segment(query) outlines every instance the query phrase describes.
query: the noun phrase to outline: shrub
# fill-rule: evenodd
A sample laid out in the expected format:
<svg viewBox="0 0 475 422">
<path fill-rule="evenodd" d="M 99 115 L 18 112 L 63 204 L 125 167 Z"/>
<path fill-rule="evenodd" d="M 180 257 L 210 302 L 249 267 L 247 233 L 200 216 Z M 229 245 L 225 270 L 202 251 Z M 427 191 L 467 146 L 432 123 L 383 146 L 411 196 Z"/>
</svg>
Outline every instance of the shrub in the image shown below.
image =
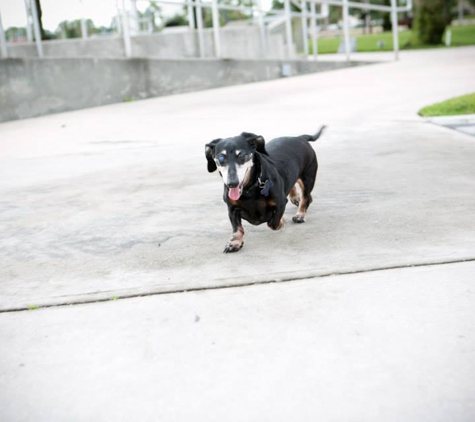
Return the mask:
<svg viewBox="0 0 475 422">
<path fill-rule="evenodd" d="M 419 6 L 416 10 L 415 22 L 416 34 L 419 42 L 423 44 L 436 45 L 442 43 L 442 38 L 446 27 L 450 22 L 450 8 L 452 1 L 450 0 L 420 0 Z"/>
</svg>

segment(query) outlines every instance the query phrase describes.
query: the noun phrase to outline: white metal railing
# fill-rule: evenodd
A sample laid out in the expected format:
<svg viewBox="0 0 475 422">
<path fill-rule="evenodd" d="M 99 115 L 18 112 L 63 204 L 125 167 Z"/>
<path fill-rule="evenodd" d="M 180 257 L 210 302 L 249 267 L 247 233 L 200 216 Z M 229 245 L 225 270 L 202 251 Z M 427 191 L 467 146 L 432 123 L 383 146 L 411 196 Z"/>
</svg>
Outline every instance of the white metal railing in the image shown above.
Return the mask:
<svg viewBox="0 0 475 422">
<path fill-rule="evenodd" d="M 8 57 L 8 52 L 5 35 L 3 28 L 1 12 L 0 10 L 0 41 L 1 47 L 0 52 L 1 50 L 1 56 L 4 58 Z"/>
<path fill-rule="evenodd" d="M 211 8 L 213 37 L 216 57 L 221 58 L 221 48 L 219 10 L 236 10 L 246 12 L 255 17 L 260 28 L 261 48 L 263 58 L 266 56 L 267 34 L 265 26 L 265 14 L 282 15 L 285 20 L 285 28 L 287 52 L 287 57 L 291 58 L 293 54 L 292 17 L 298 17 L 302 18 L 303 44 L 305 57 L 309 55 L 308 46 L 309 35 L 312 39 L 313 55 L 316 59 L 318 52 L 317 41 L 318 35 L 316 21 L 328 17 L 329 5 L 341 7 L 343 14 L 343 33 L 346 59 L 350 61 L 349 8 L 356 9 L 390 12 L 391 16 L 393 32 L 393 48 L 396 61 L 399 57 L 398 13 L 412 10 L 412 0 L 405 0 L 405 6 L 398 6 L 398 0 L 391 0 L 391 6 L 366 3 L 358 3 L 348 0 L 294 0 L 284 0 L 284 10 L 262 10 L 261 0 L 254 0 L 253 6 L 238 6 L 219 4 L 219 0 L 204 1 L 200 0 L 183 0 L 179 1 L 165 0 L 155 0 L 160 4 L 170 4 L 187 7 L 189 24 L 190 28 L 197 31 L 199 54 L 201 58 L 205 56 L 204 27 L 201 12 L 203 8 Z M 32 38 L 31 29 L 32 24 L 38 56 L 43 58 L 43 53 L 38 16 L 35 0 L 24 0 L 27 14 L 27 25 L 28 39 Z M 132 57 L 132 48 L 130 22 L 130 16 L 124 0 L 116 1 L 116 6 L 119 13 L 121 31 L 123 36 L 125 53 L 126 57 Z M 8 57 L 8 52 L 0 15 L 0 40 L 2 57 Z M 291 12 L 291 2 L 300 8 L 302 12 Z M 135 3 L 142 0 L 128 0 L 137 14 Z M 316 4 L 320 5 L 320 14 L 316 13 Z M 193 15 L 197 16 L 195 29 Z M 308 26 L 310 20 L 310 35 Z M 83 38 L 88 36 L 83 33 Z"/>
</svg>

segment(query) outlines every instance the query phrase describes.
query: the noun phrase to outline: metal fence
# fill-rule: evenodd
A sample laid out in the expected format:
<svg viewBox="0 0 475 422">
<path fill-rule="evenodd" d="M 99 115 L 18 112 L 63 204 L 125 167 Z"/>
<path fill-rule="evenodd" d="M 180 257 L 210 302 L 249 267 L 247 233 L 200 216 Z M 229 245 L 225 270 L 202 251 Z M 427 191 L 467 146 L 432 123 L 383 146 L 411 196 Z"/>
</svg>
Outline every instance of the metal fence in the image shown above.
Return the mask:
<svg viewBox="0 0 475 422">
<path fill-rule="evenodd" d="M 329 5 L 342 8 L 343 24 L 343 35 L 346 58 L 347 62 L 351 60 L 350 40 L 349 9 L 356 9 L 389 12 L 391 16 L 393 36 L 393 47 L 396 61 L 399 56 L 398 13 L 412 11 L 412 0 L 405 0 L 403 6 L 398 5 L 398 0 L 391 0 L 390 6 L 372 4 L 368 2 L 362 3 L 346 0 L 284 0 L 284 10 L 263 10 L 260 0 L 252 0 L 251 6 L 235 6 L 221 3 L 217 0 L 184 0 L 180 1 L 158 0 L 155 3 L 187 6 L 190 31 L 196 31 L 198 40 L 199 55 L 204 58 L 204 28 L 202 16 L 202 9 L 210 9 L 212 16 L 212 26 L 215 52 L 215 58 L 221 58 L 221 47 L 219 13 L 223 10 L 238 10 L 252 15 L 260 29 L 260 38 L 262 57 L 265 57 L 267 42 L 266 17 L 270 14 L 280 16 L 285 20 L 285 33 L 287 52 L 287 58 L 292 58 L 293 50 L 292 19 L 296 17 L 301 19 L 303 42 L 304 57 L 312 56 L 316 58 L 318 54 L 318 42 L 317 20 L 327 18 L 329 14 Z M 27 29 L 30 38 L 35 40 L 38 57 L 44 56 L 40 34 L 38 14 L 34 0 L 24 0 L 26 13 Z M 116 3 L 124 45 L 125 57 L 132 57 L 132 50 L 130 20 L 132 12 L 126 7 L 125 0 L 118 0 Z M 2 57 L 8 57 L 8 50 L 2 23 L 0 9 L 0 40 Z M 297 12 L 291 10 L 292 3 L 302 10 Z M 309 54 L 309 38 L 312 38 L 312 55 Z M 83 20 L 83 37 L 85 37 L 86 28 Z M 145 0 L 131 0 L 135 8 L 135 2 Z M 319 5 L 319 14 L 315 9 Z M 196 16 L 196 28 L 195 23 L 194 16 Z"/>
</svg>

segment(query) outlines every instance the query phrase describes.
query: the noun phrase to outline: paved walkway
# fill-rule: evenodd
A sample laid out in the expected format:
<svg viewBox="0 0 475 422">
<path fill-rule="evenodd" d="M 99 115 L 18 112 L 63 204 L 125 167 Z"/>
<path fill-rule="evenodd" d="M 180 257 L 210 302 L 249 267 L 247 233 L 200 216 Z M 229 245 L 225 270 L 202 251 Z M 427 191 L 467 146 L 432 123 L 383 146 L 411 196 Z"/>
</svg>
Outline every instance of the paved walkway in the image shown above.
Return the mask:
<svg viewBox="0 0 475 422">
<path fill-rule="evenodd" d="M 427 118 L 427 121 L 446 127 L 460 131 L 460 132 L 475 136 L 475 114 L 469 114 L 471 115 L 444 116 Z"/>
<path fill-rule="evenodd" d="M 475 302 L 473 279 L 475 272 L 475 141 L 471 136 L 429 123 L 415 114 L 425 105 L 475 91 L 475 48 L 402 53 L 400 61 L 67 113 L 0 125 L 0 311 L 190 290 L 200 291 L 0 314 L 0 420 L 191 420 L 402 420 L 474 420 Z M 204 144 L 213 138 L 233 135 L 245 130 L 262 134 L 267 140 L 279 135 L 315 132 L 322 123 L 330 128 L 315 146 L 320 162 L 320 171 L 306 225 L 292 225 L 290 205 L 285 228 L 275 233 L 264 227 L 246 226 L 246 244 L 239 254 L 221 254 L 230 232 L 219 179 L 206 171 Z M 219 289 L 253 283 L 257 286 Z"/>
</svg>

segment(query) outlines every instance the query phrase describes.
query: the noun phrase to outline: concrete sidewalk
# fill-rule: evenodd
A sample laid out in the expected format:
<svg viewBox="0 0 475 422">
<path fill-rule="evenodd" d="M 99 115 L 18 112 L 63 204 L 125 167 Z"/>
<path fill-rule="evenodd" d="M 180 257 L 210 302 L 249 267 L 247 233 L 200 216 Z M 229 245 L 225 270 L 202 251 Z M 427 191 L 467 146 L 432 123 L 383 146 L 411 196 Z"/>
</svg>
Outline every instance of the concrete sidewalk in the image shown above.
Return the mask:
<svg viewBox="0 0 475 422">
<path fill-rule="evenodd" d="M 435 420 L 473 420 L 475 410 L 469 399 L 474 393 L 475 331 L 473 284 L 475 277 L 475 142 L 472 136 L 430 124 L 416 114 L 425 105 L 475 91 L 475 47 L 402 53 L 401 61 L 66 113 L 0 125 L 0 310 L 5 311 L 187 290 L 210 289 L 288 280 L 293 282 L 235 289 L 149 297 L 42 310 L 0 314 L 0 420 L 129 420 L 132 416 L 142 420 L 326 420 Z M 238 254 L 222 255 L 222 250 L 231 233 L 218 176 L 207 173 L 203 145 L 212 139 L 249 131 L 271 137 L 314 132 L 324 123 L 330 128 L 315 146 L 321 167 L 306 225 L 291 223 L 292 205 L 288 206 L 286 226 L 279 233 L 246 224 L 245 246 Z M 203 321 L 204 308 L 214 316 L 207 319 L 207 335 L 195 330 Z M 304 285 L 305 293 L 291 297 L 294 287 Z M 188 328 L 174 322 L 184 318 L 193 320 Z M 223 340 L 227 346 L 214 350 L 214 344 Z M 98 390 L 90 387 L 99 376 Z M 351 335 L 352 321 L 360 321 Z"/>
<path fill-rule="evenodd" d="M 471 114 L 469 115 L 443 116 L 437 117 L 431 117 L 425 119 L 430 122 L 442 126 L 456 130 L 470 135 L 475 136 L 475 114 Z"/>
</svg>

